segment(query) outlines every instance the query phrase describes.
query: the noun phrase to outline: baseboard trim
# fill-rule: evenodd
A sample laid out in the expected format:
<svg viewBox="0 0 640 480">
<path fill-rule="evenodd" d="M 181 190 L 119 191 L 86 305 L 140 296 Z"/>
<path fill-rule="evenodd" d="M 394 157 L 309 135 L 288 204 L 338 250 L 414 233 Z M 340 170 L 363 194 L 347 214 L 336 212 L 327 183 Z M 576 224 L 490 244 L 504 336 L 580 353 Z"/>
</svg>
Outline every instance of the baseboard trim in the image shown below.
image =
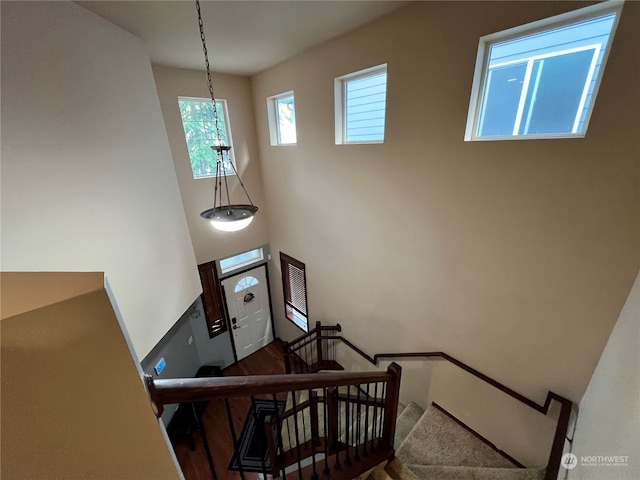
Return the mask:
<svg viewBox="0 0 640 480">
<path fill-rule="evenodd" d="M 467 425 L 452 414 L 439 405 L 432 401 L 433 406 L 458 424 L 476 437 L 499 454 L 511 462 L 519 468 L 526 468 L 526 466 L 519 462 L 511 456 L 505 452 L 501 450 L 495 445 L 487 439 Z"/>
</svg>

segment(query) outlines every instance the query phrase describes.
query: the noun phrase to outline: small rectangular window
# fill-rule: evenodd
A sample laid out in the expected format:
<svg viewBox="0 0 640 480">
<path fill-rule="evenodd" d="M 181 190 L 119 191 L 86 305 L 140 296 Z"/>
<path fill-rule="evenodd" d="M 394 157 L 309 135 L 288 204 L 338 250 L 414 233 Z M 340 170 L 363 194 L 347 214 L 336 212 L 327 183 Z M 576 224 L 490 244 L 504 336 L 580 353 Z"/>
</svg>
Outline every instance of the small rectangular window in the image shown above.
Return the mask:
<svg viewBox="0 0 640 480">
<path fill-rule="evenodd" d="M 280 255 L 285 305 L 285 313 L 287 317 L 291 321 L 304 331 L 308 333 L 308 321 L 305 264 L 281 252 Z"/>
<path fill-rule="evenodd" d="M 383 143 L 384 139 L 386 104 L 387 64 L 377 66 L 336 78 L 335 83 L 336 129 L 336 144 L 361 143 Z"/>
<path fill-rule="evenodd" d="M 259 248 L 219 260 L 221 274 L 225 274 L 261 261 L 264 259 L 264 253 L 263 248 Z"/>
<path fill-rule="evenodd" d="M 296 126 L 294 93 L 293 91 L 270 97 L 267 100 L 271 145 L 295 145 L 297 141 Z"/>
<path fill-rule="evenodd" d="M 584 137 L 622 5 L 621 1 L 610 1 L 480 38 L 465 140 L 498 140 L 528 138 L 555 138 Z"/>
<path fill-rule="evenodd" d="M 215 113 L 211 99 L 179 97 L 178 102 L 189 156 L 194 179 L 216 177 L 216 163 L 219 155 L 210 148 L 214 145 L 223 145 L 232 146 L 231 133 L 229 127 L 226 100 L 216 100 L 216 109 L 220 134 L 219 139 L 216 130 Z M 235 175 L 235 171 L 230 162 L 235 162 L 232 150 L 230 150 L 228 160 L 222 162 L 226 175 Z"/>
</svg>

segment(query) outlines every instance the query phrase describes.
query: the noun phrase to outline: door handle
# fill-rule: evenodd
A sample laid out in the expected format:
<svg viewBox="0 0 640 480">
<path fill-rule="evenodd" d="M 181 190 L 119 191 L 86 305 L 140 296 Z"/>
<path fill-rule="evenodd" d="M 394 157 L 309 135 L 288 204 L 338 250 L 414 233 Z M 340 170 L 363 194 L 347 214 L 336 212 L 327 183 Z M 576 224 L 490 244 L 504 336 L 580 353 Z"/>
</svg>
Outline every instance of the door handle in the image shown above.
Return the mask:
<svg viewBox="0 0 640 480">
<path fill-rule="evenodd" d="M 237 321 L 237 320 L 234 316 L 231 321 L 232 321 L 232 329 L 236 329 L 239 327 L 236 325 Z"/>
</svg>

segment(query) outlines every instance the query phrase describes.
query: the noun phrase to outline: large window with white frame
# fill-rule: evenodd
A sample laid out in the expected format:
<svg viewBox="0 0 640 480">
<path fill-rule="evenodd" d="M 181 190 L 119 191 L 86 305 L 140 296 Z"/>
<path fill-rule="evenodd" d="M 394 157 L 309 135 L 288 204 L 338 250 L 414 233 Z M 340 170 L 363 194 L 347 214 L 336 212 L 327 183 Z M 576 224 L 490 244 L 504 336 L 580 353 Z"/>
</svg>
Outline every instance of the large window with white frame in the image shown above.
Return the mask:
<svg viewBox="0 0 640 480">
<path fill-rule="evenodd" d="M 267 105 L 271 145 L 295 145 L 297 140 L 294 91 L 284 93 L 267 98 Z"/>
<path fill-rule="evenodd" d="M 334 83 L 335 87 L 335 94 L 336 144 L 380 143 L 384 143 L 386 104 L 387 72 L 387 63 L 336 78 Z"/>
<path fill-rule="evenodd" d="M 471 97 L 465 140 L 494 140 L 581 137 L 585 135 L 623 2 L 609 1 L 483 37 L 480 40 Z"/>
<path fill-rule="evenodd" d="M 193 175 L 194 179 L 216 177 L 216 163 L 218 159 L 217 153 L 210 148 L 214 145 L 223 145 L 232 146 L 231 131 L 230 133 L 227 104 L 225 100 L 216 100 L 216 106 L 220 136 L 218 136 L 216 127 L 215 112 L 211 99 L 201 98 L 178 97 L 178 103 Z M 222 163 L 226 175 L 235 175 L 233 149 Z"/>
</svg>

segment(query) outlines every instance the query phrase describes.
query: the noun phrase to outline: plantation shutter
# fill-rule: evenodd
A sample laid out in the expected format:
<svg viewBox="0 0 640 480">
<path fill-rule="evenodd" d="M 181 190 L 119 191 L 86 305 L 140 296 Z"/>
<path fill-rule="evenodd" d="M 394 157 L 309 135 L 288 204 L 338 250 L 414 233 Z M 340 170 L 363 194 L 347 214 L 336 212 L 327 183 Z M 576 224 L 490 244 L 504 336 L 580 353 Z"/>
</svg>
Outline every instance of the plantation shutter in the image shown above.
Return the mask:
<svg viewBox="0 0 640 480">
<path fill-rule="evenodd" d="M 291 297 L 290 300 L 291 305 L 305 315 L 307 315 L 306 298 L 305 274 L 304 270 L 290 263 L 288 266 L 288 270 L 290 282 L 290 293 Z"/>
<path fill-rule="evenodd" d="M 281 252 L 281 266 L 283 278 L 284 295 L 286 304 L 293 308 L 306 317 L 307 315 L 306 275 L 305 270 L 305 264 Z"/>
</svg>

